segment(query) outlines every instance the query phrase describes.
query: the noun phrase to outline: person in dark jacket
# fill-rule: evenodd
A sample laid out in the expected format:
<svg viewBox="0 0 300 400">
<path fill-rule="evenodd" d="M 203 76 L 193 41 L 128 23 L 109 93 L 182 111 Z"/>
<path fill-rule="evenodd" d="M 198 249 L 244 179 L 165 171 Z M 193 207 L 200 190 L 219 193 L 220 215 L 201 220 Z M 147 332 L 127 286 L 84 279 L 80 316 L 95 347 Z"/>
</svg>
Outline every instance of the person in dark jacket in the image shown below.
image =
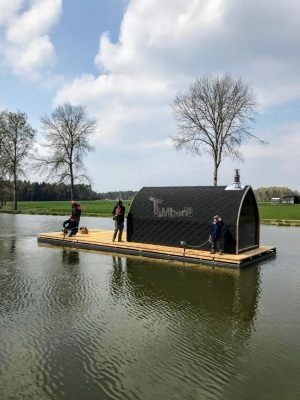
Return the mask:
<svg viewBox="0 0 300 400">
<path fill-rule="evenodd" d="M 75 201 L 73 201 L 71 202 L 72 208 L 72 216 L 76 219 L 77 225 L 77 229 L 76 234 L 78 231 L 79 224 L 80 222 L 81 212 L 81 208 L 80 204 Z"/>
<path fill-rule="evenodd" d="M 69 237 L 75 235 L 76 235 L 77 231 L 78 231 L 78 227 L 76 219 L 74 216 L 71 216 L 71 217 L 63 222 L 64 234 L 65 234 Z"/>
<path fill-rule="evenodd" d="M 112 211 L 113 219 L 115 222 L 115 228 L 112 241 L 114 242 L 118 233 L 118 241 L 121 242 L 122 240 L 122 235 L 124 227 L 125 209 L 123 205 L 121 200 L 119 200 Z"/>
<path fill-rule="evenodd" d="M 210 234 L 211 250 L 211 254 L 214 254 L 217 247 L 220 255 L 223 253 L 222 238 L 222 231 L 223 223 L 222 218 L 217 215 L 213 216 L 213 221 L 210 225 Z"/>
</svg>

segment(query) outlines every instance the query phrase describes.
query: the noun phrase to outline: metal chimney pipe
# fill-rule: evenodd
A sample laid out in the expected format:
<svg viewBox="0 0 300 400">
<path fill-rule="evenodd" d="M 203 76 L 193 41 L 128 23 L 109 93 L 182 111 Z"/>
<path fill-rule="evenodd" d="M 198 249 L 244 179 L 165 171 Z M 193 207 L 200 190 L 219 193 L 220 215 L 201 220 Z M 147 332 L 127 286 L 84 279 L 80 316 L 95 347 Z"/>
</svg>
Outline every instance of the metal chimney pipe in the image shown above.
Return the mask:
<svg viewBox="0 0 300 400">
<path fill-rule="evenodd" d="M 236 183 L 240 183 L 240 180 L 239 169 L 235 169 L 235 173 L 234 182 Z"/>
</svg>

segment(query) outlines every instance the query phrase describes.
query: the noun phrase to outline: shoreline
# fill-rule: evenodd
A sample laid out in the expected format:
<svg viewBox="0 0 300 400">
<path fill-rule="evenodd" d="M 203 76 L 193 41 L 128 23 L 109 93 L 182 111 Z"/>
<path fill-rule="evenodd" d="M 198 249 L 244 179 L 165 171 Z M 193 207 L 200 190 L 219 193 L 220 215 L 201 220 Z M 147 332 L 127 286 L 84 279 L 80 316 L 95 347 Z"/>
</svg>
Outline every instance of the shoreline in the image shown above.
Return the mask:
<svg viewBox="0 0 300 400">
<path fill-rule="evenodd" d="M 53 212 L 49 213 L 41 212 L 33 211 L 35 212 L 26 212 L 19 210 L 1 210 L 0 208 L 0 214 L 9 214 L 28 215 L 42 215 L 57 216 L 61 216 L 68 217 L 70 214 L 63 212 Z M 84 213 L 83 217 L 96 217 L 107 218 L 111 217 L 111 214 L 103 213 Z"/>
<path fill-rule="evenodd" d="M 260 221 L 260 225 L 264 225 L 287 226 L 300 227 L 300 220 L 277 219 L 269 219 L 261 218 Z M 12 214 L 35 215 L 44 215 L 63 216 L 67 216 L 67 214 L 62 212 L 53 212 L 49 213 L 41 212 L 34 211 L 36 212 L 26 212 L 19 210 L 6 210 L 0 209 L 0 214 Z M 83 217 L 89 217 L 110 218 L 112 214 L 103 213 L 84 213 Z"/>
<path fill-rule="evenodd" d="M 268 225 L 285 226 L 293 226 L 300 227 L 300 220 L 296 220 L 278 219 L 263 219 L 263 217 L 260 221 L 260 224 L 264 225 Z"/>
</svg>

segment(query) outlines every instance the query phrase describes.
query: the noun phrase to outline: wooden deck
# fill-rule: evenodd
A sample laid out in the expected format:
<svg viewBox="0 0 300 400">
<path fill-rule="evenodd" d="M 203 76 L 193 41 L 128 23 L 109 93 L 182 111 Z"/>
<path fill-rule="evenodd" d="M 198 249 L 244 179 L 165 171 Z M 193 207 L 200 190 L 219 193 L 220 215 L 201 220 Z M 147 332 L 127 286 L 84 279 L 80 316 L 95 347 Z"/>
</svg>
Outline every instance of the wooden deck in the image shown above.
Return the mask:
<svg viewBox="0 0 300 400">
<path fill-rule="evenodd" d="M 59 246 L 77 248 L 115 253 L 129 254 L 148 257 L 173 260 L 199 264 L 206 264 L 217 265 L 232 268 L 240 268 L 253 263 L 272 256 L 276 255 L 276 247 L 262 246 L 258 248 L 238 255 L 230 254 L 211 254 L 207 251 L 180 247 L 174 247 L 123 241 L 125 242 L 112 242 L 113 231 L 97 230 L 89 230 L 88 234 L 77 233 L 77 235 L 72 237 L 64 237 L 63 232 L 42 233 L 38 235 L 38 242 Z"/>
</svg>

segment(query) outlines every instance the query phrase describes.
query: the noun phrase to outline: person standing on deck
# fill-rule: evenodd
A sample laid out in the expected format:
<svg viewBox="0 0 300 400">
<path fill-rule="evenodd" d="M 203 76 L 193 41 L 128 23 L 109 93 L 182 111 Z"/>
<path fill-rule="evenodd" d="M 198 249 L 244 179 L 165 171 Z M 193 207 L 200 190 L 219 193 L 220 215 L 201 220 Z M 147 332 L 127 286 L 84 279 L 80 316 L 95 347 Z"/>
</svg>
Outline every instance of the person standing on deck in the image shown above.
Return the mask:
<svg viewBox="0 0 300 400">
<path fill-rule="evenodd" d="M 124 227 L 125 209 L 123 205 L 121 200 L 119 200 L 112 211 L 113 219 L 115 222 L 115 228 L 112 241 L 114 242 L 118 233 L 118 241 L 122 243 L 122 235 Z"/>
<path fill-rule="evenodd" d="M 216 250 L 216 247 L 218 247 L 219 254 L 223 254 L 222 237 L 222 229 L 224 222 L 223 224 L 222 218 L 217 215 L 213 216 L 213 221 L 210 226 L 210 232 L 211 250 L 211 254 L 214 254 Z"/>
</svg>

